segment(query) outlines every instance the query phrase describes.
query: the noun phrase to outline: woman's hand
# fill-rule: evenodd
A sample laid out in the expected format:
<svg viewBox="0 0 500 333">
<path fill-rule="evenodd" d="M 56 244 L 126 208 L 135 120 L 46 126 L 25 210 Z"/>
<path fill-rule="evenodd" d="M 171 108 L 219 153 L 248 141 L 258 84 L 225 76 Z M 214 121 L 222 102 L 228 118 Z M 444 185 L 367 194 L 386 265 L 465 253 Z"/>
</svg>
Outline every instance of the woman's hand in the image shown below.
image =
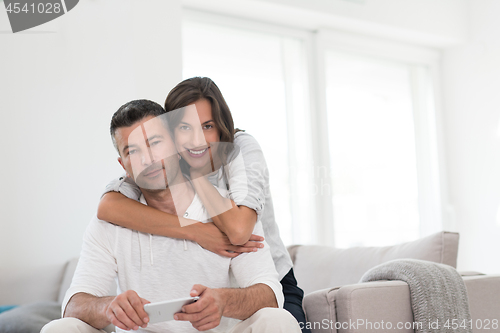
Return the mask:
<svg viewBox="0 0 500 333">
<path fill-rule="evenodd" d="M 232 245 L 227 236 L 217 228 L 213 222 L 209 223 L 196 223 L 184 228 L 196 228 L 193 230 L 194 236 L 194 240 L 202 247 L 212 252 L 226 257 L 233 258 L 242 253 L 249 252 L 254 252 L 265 245 L 261 243 L 264 239 L 263 237 L 252 234 L 248 242 L 243 245 L 239 246 Z"/>
</svg>

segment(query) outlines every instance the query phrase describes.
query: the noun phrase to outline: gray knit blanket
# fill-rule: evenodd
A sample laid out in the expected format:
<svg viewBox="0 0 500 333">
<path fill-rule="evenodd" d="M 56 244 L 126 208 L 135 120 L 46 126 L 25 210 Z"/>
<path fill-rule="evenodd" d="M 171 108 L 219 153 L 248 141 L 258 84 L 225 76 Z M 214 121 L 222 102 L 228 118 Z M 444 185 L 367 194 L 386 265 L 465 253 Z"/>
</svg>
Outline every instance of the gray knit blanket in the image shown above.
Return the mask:
<svg viewBox="0 0 500 333">
<path fill-rule="evenodd" d="M 448 265 L 413 259 L 399 259 L 387 262 L 372 268 L 363 275 L 360 282 L 365 282 L 383 280 L 400 280 L 408 283 L 411 296 L 411 302 L 414 318 L 414 322 L 419 323 L 416 327 L 415 332 L 420 333 L 428 332 L 437 333 L 449 332 L 472 333 L 468 297 L 464 281 L 455 268 Z"/>
</svg>

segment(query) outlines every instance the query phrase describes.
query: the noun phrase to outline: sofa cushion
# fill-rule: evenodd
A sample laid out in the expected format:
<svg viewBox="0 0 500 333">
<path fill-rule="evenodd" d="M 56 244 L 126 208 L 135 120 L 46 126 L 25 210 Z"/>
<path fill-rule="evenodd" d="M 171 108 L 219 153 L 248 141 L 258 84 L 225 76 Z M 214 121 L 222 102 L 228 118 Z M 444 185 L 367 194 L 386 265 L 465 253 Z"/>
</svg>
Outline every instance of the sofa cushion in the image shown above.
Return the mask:
<svg viewBox="0 0 500 333">
<path fill-rule="evenodd" d="M 61 305 L 54 301 L 48 301 L 44 302 L 39 302 L 17 307 L 13 309 L 0 314 L 0 332 L 5 333 L 39 333 L 44 325 L 53 320 L 60 318 L 61 310 Z"/>
<path fill-rule="evenodd" d="M 52 301 L 56 301 L 64 271 L 64 264 L 49 264 L 51 265 L 28 267 L 0 267 L 0 305 L 16 305 L 29 304 L 35 302 L 48 300 Z"/>
<path fill-rule="evenodd" d="M 317 290 L 358 283 L 362 275 L 371 268 L 385 262 L 396 259 L 411 258 L 446 264 L 456 268 L 459 234 L 450 232 L 440 232 L 415 241 L 384 247 L 356 247 L 345 249 L 339 249 L 327 246 L 299 245 L 288 247 L 294 264 L 294 271 L 299 287 L 303 288 L 305 295 Z"/>
</svg>

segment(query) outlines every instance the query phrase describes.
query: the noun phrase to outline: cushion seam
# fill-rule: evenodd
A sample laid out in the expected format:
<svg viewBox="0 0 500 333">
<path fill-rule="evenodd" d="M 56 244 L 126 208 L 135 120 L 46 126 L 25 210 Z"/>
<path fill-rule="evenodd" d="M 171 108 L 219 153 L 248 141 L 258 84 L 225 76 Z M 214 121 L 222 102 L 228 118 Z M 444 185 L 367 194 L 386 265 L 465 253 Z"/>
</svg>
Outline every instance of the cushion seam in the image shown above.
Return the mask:
<svg viewBox="0 0 500 333">
<path fill-rule="evenodd" d="M 445 245 L 445 232 L 442 232 L 442 234 L 441 241 L 442 239 L 441 248 L 441 263 L 444 263 L 444 259 Z"/>
</svg>

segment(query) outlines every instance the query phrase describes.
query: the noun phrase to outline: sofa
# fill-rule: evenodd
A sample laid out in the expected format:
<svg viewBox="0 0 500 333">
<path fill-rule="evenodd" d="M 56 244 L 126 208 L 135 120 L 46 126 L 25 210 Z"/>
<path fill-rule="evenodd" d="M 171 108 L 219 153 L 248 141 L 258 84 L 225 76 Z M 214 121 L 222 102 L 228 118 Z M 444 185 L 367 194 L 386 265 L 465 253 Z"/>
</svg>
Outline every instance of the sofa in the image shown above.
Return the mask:
<svg viewBox="0 0 500 333">
<path fill-rule="evenodd" d="M 312 333 L 325 332 L 384 332 L 377 324 L 390 322 L 393 326 L 392 332 L 414 332 L 413 328 L 394 329 L 398 323 L 411 323 L 413 319 L 408 285 L 400 281 L 381 281 L 365 283 L 358 283 L 362 275 L 371 268 L 379 264 L 393 259 L 412 258 L 447 264 L 456 268 L 459 235 L 457 233 L 441 232 L 415 241 L 386 247 L 364 247 L 341 249 L 325 246 L 301 245 L 290 246 L 289 251 L 294 262 L 294 271 L 299 285 L 305 292 L 303 305 Z M 16 308 L 0 313 L 0 333 L 25 333 L 38 332 L 43 325 L 49 321 L 60 317 L 60 305 L 76 268 L 77 258 L 60 265 L 12 270 L 4 267 L 0 267 L 0 306 L 11 305 L 19 305 Z M 493 328 L 492 320 L 500 318 L 500 276 L 493 276 L 472 272 L 463 272 L 463 278 L 467 288 L 473 325 L 473 332 L 500 332 L 500 328 Z M 364 320 L 367 325 L 354 327 L 345 324 Z M 489 319 L 489 329 L 484 329 Z M 372 327 L 368 327 L 368 322 L 372 323 Z M 481 323 L 482 330 L 477 329 Z M 112 327 L 105 329 L 110 332 Z"/>
<path fill-rule="evenodd" d="M 459 237 L 458 233 L 440 232 L 415 241 L 386 247 L 360 247 L 345 249 L 338 249 L 326 246 L 295 245 L 288 248 L 294 263 L 294 271 L 299 285 L 304 291 L 303 307 L 312 332 L 346 333 L 383 332 L 414 332 L 413 317 L 408 284 L 401 281 L 382 281 L 359 283 L 363 274 L 371 268 L 390 260 L 408 258 L 423 260 L 450 265 L 456 269 Z M 472 321 L 470 325 L 474 332 L 500 332 L 500 275 L 486 275 L 476 272 L 461 272 L 467 291 Z"/>
</svg>

